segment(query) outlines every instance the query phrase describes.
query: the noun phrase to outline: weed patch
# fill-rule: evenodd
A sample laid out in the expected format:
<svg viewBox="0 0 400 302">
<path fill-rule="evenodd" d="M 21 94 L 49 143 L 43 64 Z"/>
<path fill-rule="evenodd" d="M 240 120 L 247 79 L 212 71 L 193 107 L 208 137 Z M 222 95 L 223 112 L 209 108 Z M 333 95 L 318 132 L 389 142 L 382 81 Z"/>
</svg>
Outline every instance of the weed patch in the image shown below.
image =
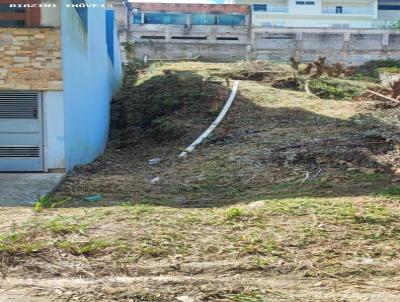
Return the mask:
<svg viewBox="0 0 400 302">
<path fill-rule="evenodd" d="M 164 257 L 169 255 L 178 254 L 187 254 L 191 247 L 188 242 L 184 241 L 182 235 L 175 233 L 167 233 L 165 234 L 154 234 L 154 236 L 141 238 L 138 246 L 136 249 L 137 253 L 142 257 Z"/>
<path fill-rule="evenodd" d="M 134 215 L 135 216 L 141 216 L 148 213 L 152 213 L 155 209 L 151 206 L 146 204 L 133 204 L 125 203 L 123 206 L 124 211 L 126 211 L 129 213 Z"/>
<path fill-rule="evenodd" d="M 281 249 L 277 241 L 269 238 L 263 238 L 260 234 L 254 233 L 244 234 L 230 237 L 233 244 L 234 244 L 235 249 L 231 251 L 234 253 L 238 252 L 242 255 L 253 255 L 264 256 L 279 255 Z"/>
<path fill-rule="evenodd" d="M 380 73 L 400 73 L 400 66 L 396 67 L 387 67 L 379 68 L 376 70 Z"/>
<path fill-rule="evenodd" d="M 395 221 L 399 220 L 399 216 L 397 215 L 392 214 L 387 207 L 378 205 L 365 205 L 362 210 L 360 214 L 355 215 L 354 218 L 357 223 L 364 223 L 382 225 L 388 225 Z"/>
<path fill-rule="evenodd" d="M 246 215 L 244 210 L 239 208 L 230 208 L 226 214 L 226 219 L 231 221 L 240 220 L 246 216 L 244 215 Z"/>
<path fill-rule="evenodd" d="M 102 250 L 108 246 L 110 245 L 110 243 L 104 240 L 100 239 L 95 239 L 91 238 L 90 240 L 84 241 L 58 240 L 60 241 L 55 242 L 54 246 L 57 248 L 67 251 L 74 255 L 92 255 Z"/>
<path fill-rule="evenodd" d="M 66 217 L 60 216 L 44 222 L 42 226 L 45 230 L 48 230 L 55 234 L 64 234 L 75 233 L 84 234 L 90 223 L 85 218 L 82 222 L 80 217 Z"/>
<path fill-rule="evenodd" d="M 367 62 L 359 67 L 358 70 L 362 75 L 369 76 L 374 78 L 378 78 L 379 76 L 379 69 L 384 68 L 397 68 L 395 69 L 400 68 L 400 60 L 388 59 L 390 60 L 374 60 Z"/>
<path fill-rule="evenodd" d="M 341 100 L 350 99 L 355 96 L 365 91 L 359 87 L 360 86 L 355 85 L 349 81 L 345 81 L 332 78 L 325 76 L 313 79 L 310 82 L 309 87 L 312 93 L 324 99 L 328 99 Z"/>
<path fill-rule="evenodd" d="M 242 293 L 232 294 L 226 295 L 226 299 L 227 297 L 230 301 L 237 302 L 263 302 L 267 301 L 265 297 L 265 296 L 255 293 L 248 293 L 244 292 Z"/>
<path fill-rule="evenodd" d="M 36 211 L 40 211 L 45 208 L 53 208 L 61 205 L 67 200 L 59 200 L 53 196 L 49 195 L 45 195 L 45 196 L 40 197 L 36 203 L 35 202 L 34 210 Z"/>
<path fill-rule="evenodd" d="M 15 255 L 17 254 L 21 255 L 25 255 L 39 252 L 46 247 L 46 243 L 43 241 L 36 241 L 33 233 L 26 231 L 18 231 L 14 229 L 9 232 L 5 234 L 0 235 L 0 252 L 7 254 Z"/>
<path fill-rule="evenodd" d="M 380 196 L 382 196 L 388 198 L 400 199 L 400 187 L 398 186 L 392 186 L 394 187 L 389 187 L 382 190 L 377 194 Z"/>
</svg>

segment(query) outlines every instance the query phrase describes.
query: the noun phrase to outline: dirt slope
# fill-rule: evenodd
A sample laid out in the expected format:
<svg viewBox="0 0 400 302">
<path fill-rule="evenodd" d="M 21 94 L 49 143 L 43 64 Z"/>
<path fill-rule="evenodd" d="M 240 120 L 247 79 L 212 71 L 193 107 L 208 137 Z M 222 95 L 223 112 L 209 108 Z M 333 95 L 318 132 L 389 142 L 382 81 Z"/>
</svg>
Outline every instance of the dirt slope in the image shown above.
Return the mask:
<svg viewBox="0 0 400 302">
<path fill-rule="evenodd" d="M 0 281 L 0 300 L 43 301 L 189 301 L 251 302 L 274 301 L 399 301 L 400 201 L 399 172 L 399 112 L 397 108 L 386 109 L 376 108 L 376 103 L 368 100 L 353 101 L 352 97 L 377 84 L 361 77 L 337 78 L 322 77 L 313 82 L 315 89 L 329 89 L 324 99 L 303 91 L 304 78 L 296 76 L 300 84 L 293 87 L 293 71 L 286 65 L 262 62 L 227 64 L 186 62 L 148 66 L 145 70 L 131 71 L 123 91 L 113 103 L 111 139 L 105 154 L 92 164 L 77 168 L 70 174 L 53 199 L 47 200 L 54 208 L 3 208 L 0 217 L 0 271 L 4 279 Z M 176 155 L 203 131 L 216 116 L 229 93 L 233 78 L 241 78 L 239 95 L 226 119 L 216 133 L 187 158 L 179 159 Z M 85 201 L 85 196 L 99 193 L 105 198 L 100 201 Z M 161 158 L 160 165 L 148 165 L 148 159 Z"/>
</svg>

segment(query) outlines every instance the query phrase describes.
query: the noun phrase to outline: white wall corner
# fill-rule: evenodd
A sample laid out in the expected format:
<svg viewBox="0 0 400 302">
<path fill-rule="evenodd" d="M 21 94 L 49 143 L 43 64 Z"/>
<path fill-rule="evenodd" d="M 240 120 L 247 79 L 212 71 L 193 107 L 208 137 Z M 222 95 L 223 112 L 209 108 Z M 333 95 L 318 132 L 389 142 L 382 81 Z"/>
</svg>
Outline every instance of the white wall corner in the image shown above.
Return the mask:
<svg viewBox="0 0 400 302">
<path fill-rule="evenodd" d="M 43 122 L 44 162 L 45 171 L 54 170 L 65 169 L 65 155 L 64 132 L 64 100 L 62 91 L 46 91 L 42 92 L 43 108 Z"/>
</svg>

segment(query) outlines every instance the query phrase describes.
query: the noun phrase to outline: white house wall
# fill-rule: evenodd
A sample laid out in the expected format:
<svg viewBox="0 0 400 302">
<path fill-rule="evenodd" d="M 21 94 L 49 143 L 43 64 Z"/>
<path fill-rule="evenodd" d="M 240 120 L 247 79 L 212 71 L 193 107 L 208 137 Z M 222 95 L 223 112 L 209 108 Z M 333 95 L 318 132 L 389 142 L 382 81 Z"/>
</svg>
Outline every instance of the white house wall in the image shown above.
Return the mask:
<svg viewBox="0 0 400 302">
<path fill-rule="evenodd" d="M 65 156 L 64 133 L 64 108 L 63 91 L 46 91 L 42 93 L 43 109 L 43 124 L 44 129 L 43 133 L 44 137 L 44 149 L 45 171 L 52 171 L 63 170 L 65 167 Z"/>
<path fill-rule="evenodd" d="M 358 18 L 347 16 L 332 17 L 320 16 L 302 16 L 301 19 L 297 16 L 289 15 L 283 16 L 270 14 L 268 15 L 264 15 L 261 13 L 253 13 L 253 24 L 256 26 L 288 27 L 327 27 L 342 26 L 348 24 L 350 28 L 371 28 L 372 26 L 371 20 L 365 20 L 365 18 Z"/>
<path fill-rule="evenodd" d="M 378 17 L 377 4 L 377 0 L 314 0 L 315 5 L 299 5 L 297 0 L 232 0 L 231 3 L 240 4 L 267 4 L 267 11 L 253 11 L 253 25 L 257 26 L 280 27 L 332 27 L 365 28 L 372 28 Z M 336 6 L 343 6 L 343 13 L 336 13 Z"/>
</svg>

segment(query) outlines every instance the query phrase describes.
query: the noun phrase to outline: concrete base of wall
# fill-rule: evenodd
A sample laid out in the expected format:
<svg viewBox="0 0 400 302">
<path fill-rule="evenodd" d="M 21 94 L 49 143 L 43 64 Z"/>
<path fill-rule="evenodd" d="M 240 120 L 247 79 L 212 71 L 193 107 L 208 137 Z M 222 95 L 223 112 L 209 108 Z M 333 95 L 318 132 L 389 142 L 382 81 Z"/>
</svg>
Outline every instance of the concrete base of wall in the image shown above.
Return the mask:
<svg viewBox="0 0 400 302">
<path fill-rule="evenodd" d="M 375 60 L 400 59 L 400 31 L 390 30 L 362 29 L 339 29 L 297 28 L 287 29 L 269 28 L 265 30 L 256 27 L 253 31 L 253 37 L 252 52 L 253 58 L 260 59 L 278 61 L 287 61 L 291 56 L 302 62 L 311 62 L 320 56 L 326 57 L 328 63 L 332 63 L 339 62 L 346 65 L 355 66 L 360 65 L 368 61 Z"/>
<path fill-rule="evenodd" d="M 186 59 L 200 56 L 202 60 L 219 61 L 225 62 L 226 61 L 232 61 L 243 60 L 246 56 L 246 49 L 247 45 L 240 45 L 236 44 L 232 45 L 210 44 L 182 43 L 160 43 L 154 42 L 152 43 L 140 42 L 135 44 L 135 59 L 143 60 L 144 56 L 148 55 L 150 59 Z"/>
</svg>

